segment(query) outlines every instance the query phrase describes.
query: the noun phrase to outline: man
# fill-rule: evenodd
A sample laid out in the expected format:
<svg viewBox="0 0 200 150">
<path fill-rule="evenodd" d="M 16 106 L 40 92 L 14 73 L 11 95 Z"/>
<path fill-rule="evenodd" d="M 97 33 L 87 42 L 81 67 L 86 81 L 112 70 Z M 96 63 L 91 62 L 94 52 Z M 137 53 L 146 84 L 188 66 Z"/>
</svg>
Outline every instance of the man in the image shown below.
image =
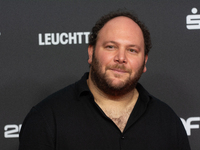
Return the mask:
<svg viewBox="0 0 200 150">
<path fill-rule="evenodd" d="M 190 146 L 183 126 L 178 116 L 172 111 L 170 107 L 165 104 L 148 93 L 138 82 L 139 78 L 141 77 L 142 73 L 146 72 L 146 65 L 148 57 L 148 53 L 151 47 L 150 35 L 146 27 L 134 16 L 130 12 L 116 11 L 102 17 L 93 28 L 90 37 L 88 52 L 90 68 L 90 72 L 85 74 L 79 81 L 61 90 L 50 96 L 34 107 L 32 109 L 24 121 L 20 135 L 20 143 L 19 150 L 122 150 L 189 150 Z"/>
</svg>

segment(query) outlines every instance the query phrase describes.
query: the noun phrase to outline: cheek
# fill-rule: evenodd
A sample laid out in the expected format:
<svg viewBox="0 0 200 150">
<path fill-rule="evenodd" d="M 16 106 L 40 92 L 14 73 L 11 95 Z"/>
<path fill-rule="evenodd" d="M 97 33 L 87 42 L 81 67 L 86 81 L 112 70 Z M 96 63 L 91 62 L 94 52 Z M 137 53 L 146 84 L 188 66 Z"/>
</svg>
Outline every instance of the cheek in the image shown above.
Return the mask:
<svg viewBox="0 0 200 150">
<path fill-rule="evenodd" d="M 112 60 L 113 60 L 111 55 L 110 57 L 110 55 L 106 53 L 102 54 L 99 53 L 97 58 L 97 54 L 96 57 L 97 61 L 98 60 L 100 65 L 101 65 L 102 68 L 106 68 L 105 67 L 112 64 Z"/>
<path fill-rule="evenodd" d="M 144 61 L 139 61 L 133 60 L 135 61 L 132 60 L 130 64 L 132 66 L 130 66 L 133 72 L 135 72 L 139 70 L 140 70 L 144 63 Z"/>
</svg>

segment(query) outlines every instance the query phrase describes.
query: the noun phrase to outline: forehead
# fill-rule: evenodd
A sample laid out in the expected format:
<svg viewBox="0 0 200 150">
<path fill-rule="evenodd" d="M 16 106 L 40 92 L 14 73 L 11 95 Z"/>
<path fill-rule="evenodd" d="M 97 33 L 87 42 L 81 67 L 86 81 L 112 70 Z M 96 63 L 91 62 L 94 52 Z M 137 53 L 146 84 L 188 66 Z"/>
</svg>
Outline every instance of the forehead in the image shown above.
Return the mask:
<svg viewBox="0 0 200 150">
<path fill-rule="evenodd" d="M 98 37 L 98 39 L 102 37 L 102 38 L 106 39 L 110 37 L 117 39 L 122 38 L 131 40 L 135 41 L 135 40 L 137 41 L 142 40 L 140 41 L 144 42 L 143 35 L 141 28 L 139 27 L 137 23 L 136 23 L 131 19 L 127 17 L 121 16 L 114 18 L 107 22 L 99 32 Z"/>
</svg>

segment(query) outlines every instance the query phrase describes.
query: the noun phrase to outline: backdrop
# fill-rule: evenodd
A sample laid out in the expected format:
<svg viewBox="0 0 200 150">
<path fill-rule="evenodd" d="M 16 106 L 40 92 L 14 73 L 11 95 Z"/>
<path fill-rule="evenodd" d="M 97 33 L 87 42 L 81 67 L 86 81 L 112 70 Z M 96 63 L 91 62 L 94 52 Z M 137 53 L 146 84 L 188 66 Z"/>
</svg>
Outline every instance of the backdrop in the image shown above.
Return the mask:
<svg viewBox="0 0 200 150">
<path fill-rule="evenodd" d="M 151 33 L 153 47 L 150 52 L 147 67 L 147 71 L 141 78 L 140 83 L 152 94 L 171 106 L 181 119 L 188 134 L 192 150 L 199 150 L 200 146 L 199 142 L 200 136 L 200 91 L 200 64 L 199 60 L 200 56 L 200 0 L 164 0 L 160 1 L 150 0 L 68 0 L 20 0 L 16 1 L 12 0 L 0 0 L 0 67 L 1 71 L 0 76 L 0 96 L 1 100 L 0 111 L 0 142 L 1 150 L 13 150 L 18 148 L 18 138 L 22 122 L 29 111 L 32 107 L 49 95 L 70 84 L 78 80 L 89 68 L 87 61 L 87 53 L 88 35 L 92 27 L 99 17 L 111 11 L 121 8 L 126 8 L 135 12 L 138 16 L 148 27 Z"/>
</svg>

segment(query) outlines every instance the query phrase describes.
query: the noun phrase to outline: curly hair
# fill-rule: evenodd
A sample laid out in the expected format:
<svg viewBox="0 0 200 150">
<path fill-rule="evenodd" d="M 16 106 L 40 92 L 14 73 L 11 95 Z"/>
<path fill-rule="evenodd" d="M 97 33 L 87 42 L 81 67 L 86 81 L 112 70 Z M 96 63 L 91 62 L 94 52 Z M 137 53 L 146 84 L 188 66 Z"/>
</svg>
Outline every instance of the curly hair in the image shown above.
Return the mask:
<svg viewBox="0 0 200 150">
<path fill-rule="evenodd" d="M 89 45 L 93 46 L 94 47 L 96 46 L 97 38 L 99 32 L 107 22 L 116 17 L 122 16 L 127 17 L 134 21 L 141 29 L 143 34 L 145 47 L 145 55 L 149 55 L 148 54 L 152 46 L 151 42 L 150 33 L 146 26 L 139 20 L 137 16 L 133 14 L 128 11 L 122 10 L 119 10 L 111 12 L 106 15 L 102 16 L 96 23 L 94 27 L 93 27 L 91 32 L 89 36 Z"/>
</svg>

